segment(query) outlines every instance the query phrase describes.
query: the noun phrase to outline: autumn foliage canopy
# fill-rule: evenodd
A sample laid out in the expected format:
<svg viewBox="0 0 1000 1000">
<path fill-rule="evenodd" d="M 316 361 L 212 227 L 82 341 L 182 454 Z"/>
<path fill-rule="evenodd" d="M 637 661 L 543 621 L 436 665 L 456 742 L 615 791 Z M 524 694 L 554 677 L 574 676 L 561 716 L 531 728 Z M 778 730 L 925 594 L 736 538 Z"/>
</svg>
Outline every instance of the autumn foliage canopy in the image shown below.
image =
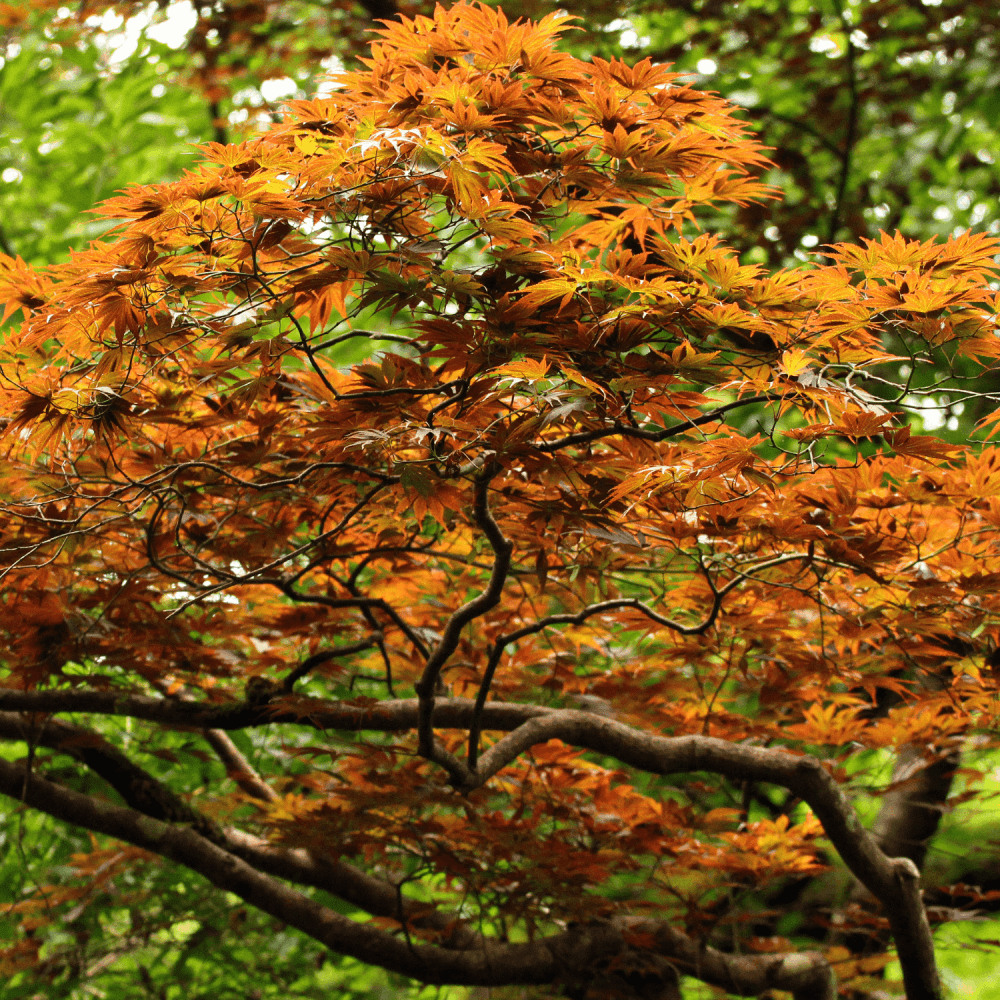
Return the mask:
<svg viewBox="0 0 1000 1000">
<path fill-rule="evenodd" d="M 0 255 L 0 294 L 8 323 L 0 355 L 1 736 L 29 743 L 28 760 L 0 763 L 0 789 L 32 808 L 131 845 L 118 866 L 169 858 L 338 951 L 428 983 L 555 985 L 579 996 L 629 995 L 652 978 L 667 998 L 679 972 L 749 996 L 777 987 L 801 997 L 832 997 L 858 966 L 779 937 L 740 936 L 740 898 L 841 859 L 858 883 L 851 920 L 893 932 L 910 997 L 940 995 L 914 854 L 890 858 L 860 825 L 841 787 L 860 748 L 915 754 L 923 767 L 954 759 L 963 739 L 996 726 L 996 682 L 988 662 L 999 613 L 1000 465 L 988 440 L 964 447 L 910 431 L 905 373 L 930 358 L 985 372 L 997 356 L 994 240 L 973 234 L 925 244 L 895 236 L 827 249 L 826 263 L 775 274 L 741 264 L 712 233 L 712 214 L 779 195 L 755 178 L 767 158 L 723 99 L 692 89 L 662 65 L 576 60 L 555 47 L 567 17 L 515 24 L 488 8 L 461 5 L 383 28 L 362 70 L 340 75 L 326 97 L 290 103 L 282 122 L 240 144 L 204 146 L 202 164 L 178 182 L 127 190 L 99 211 L 122 222 L 108 240 L 45 270 Z M 221 756 L 229 777 L 183 794 L 148 773 L 135 745 L 114 740 L 109 717 L 134 719 L 146 751 L 178 726 Z M 257 774 L 225 734 L 241 730 L 280 734 L 288 770 Z M 102 777 L 100 788 L 44 772 L 53 749 Z M 38 962 L 39 936 L 27 934 L 0 957 L 11 970 Z M 345 917 L 292 885 L 325 889 L 375 919 Z M 751 810 L 754 787 L 789 791 L 782 816 Z M 88 889 L 49 889 L 46 906 L 78 905 Z"/>
</svg>

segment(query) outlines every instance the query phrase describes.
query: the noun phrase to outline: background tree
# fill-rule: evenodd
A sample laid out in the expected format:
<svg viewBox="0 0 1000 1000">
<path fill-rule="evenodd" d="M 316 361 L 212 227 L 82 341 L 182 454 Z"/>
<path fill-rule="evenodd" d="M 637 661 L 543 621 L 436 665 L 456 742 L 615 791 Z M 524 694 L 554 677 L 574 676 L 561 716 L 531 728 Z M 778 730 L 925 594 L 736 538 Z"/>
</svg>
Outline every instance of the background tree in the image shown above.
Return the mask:
<svg viewBox="0 0 1000 1000">
<path fill-rule="evenodd" d="M 545 972 L 504 972 L 579 990 L 564 970 L 586 948 L 594 993 L 669 991 L 670 965 L 750 994 L 782 986 L 816 995 L 830 960 L 855 988 L 886 962 L 879 920 L 860 895 L 814 894 L 812 919 L 795 925 L 818 867 L 808 803 L 868 888 L 916 920 L 920 906 L 900 904 L 867 840 L 836 835 L 839 803 L 828 782 L 788 774 L 788 756 L 694 743 L 722 757 L 682 757 L 683 771 L 714 769 L 737 783 L 677 778 L 670 794 L 641 774 L 676 769 L 678 744 L 649 742 L 648 731 L 815 748 L 864 782 L 898 746 L 920 780 L 896 784 L 875 832 L 920 864 L 924 845 L 892 842 L 921 813 L 928 838 L 949 785 L 959 738 L 990 725 L 989 678 L 969 655 L 990 649 L 991 462 L 948 443 L 906 435 L 907 412 L 924 400 L 883 345 L 901 345 L 910 368 L 957 369 L 966 402 L 993 409 L 978 372 L 992 351 L 989 241 L 964 239 L 939 248 L 889 241 L 841 255 L 842 268 L 766 278 L 690 228 L 722 204 L 721 231 L 767 190 L 719 168 L 765 166 L 724 107 L 648 68 L 583 67 L 546 51 L 544 40 L 467 13 L 429 39 L 398 31 L 372 70 L 249 145 L 208 150 L 215 163 L 180 184 L 132 192 L 103 214 L 137 219 L 124 234 L 44 276 L 8 261 L 9 315 L 32 313 L 7 342 L 10 688 L 8 710 L 96 710 L 84 729 L 10 715 L 5 735 L 24 739 L 36 773 L 10 777 L 15 796 L 97 831 L 149 836 L 144 816 L 182 824 L 173 856 L 190 864 L 212 847 L 328 894 L 313 897 L 340 912 L 359 906 L 383 919 L 362 956 L 409 975 L 392 929 L 433 948 L 416 979 L 500 983 L 454 965 L 477 958 L 480 935 L 558 934 Z M 233 973 L 202 957 L 221 950 L 239 968 L 241 946 L 268 927 L 143 854 L 94 843 L 49 885 L 33 885 L 14 911 L 24 935 L 7 955 L 14 988 L 69 990 L 107 971 L 113 989 L 158 991 L 194 972 L 204 985 Z M 245 804 L 214 791 L 223 773 L 208 747 L 257 802 L 290 792 L 253 826 L 310 856 L 249 839 Z M 483 726 L 534 757 L 450 757 L 458 729 L 475 749 Z M 41 776 L 102 797 L 109 783 L 134 812 L 92 815 Z M 257 770 L 293 781 L 274 790 L 222 730 L 259 732 Z M 342 704 L 362 684 L 369 698 L 417 690 L 418 704 Z M 331 846 L 376 865 L 377 883 L 328 856 Z M 350 977 L 350 966 L 327 964 L 302 992 Z M 318 737 L 307 725 L 363 731 L 360 744 Z M 469 926 L 429 911 L 453 893 Z M 828 949 L 796 965 L 786 954 L 818 937 Z M 478 721 L 461 694 L 501 697 Z M 416 750 L 450 774 L 452 792 L 411 756 Z M 377 737 L 424 721 L 417 744 Z M 568 704 L 615 713 L 618 724 L 564 709 Z M 115 686 L 160 700 L 120 702 Z M 456 699 L 433 694 L 442 668 Z M 61 860 L 72 837 L 46 833 Z M 316 933 L 316 911 L 287 922 Z M 503 780 L 468 791 L 504 762 Z M 401 911 L 397 886 L 424 905 Z M 426 731 L 431 696 L 441 740 Z M 158 727 L 99 718 L 120 712 Z M 287 693 L 305 677 L 308 701 Z M 205 729 L 203 745 L 176 725 Z M 334 754 L 333 771 L 307 762 Z"/>
</svg>

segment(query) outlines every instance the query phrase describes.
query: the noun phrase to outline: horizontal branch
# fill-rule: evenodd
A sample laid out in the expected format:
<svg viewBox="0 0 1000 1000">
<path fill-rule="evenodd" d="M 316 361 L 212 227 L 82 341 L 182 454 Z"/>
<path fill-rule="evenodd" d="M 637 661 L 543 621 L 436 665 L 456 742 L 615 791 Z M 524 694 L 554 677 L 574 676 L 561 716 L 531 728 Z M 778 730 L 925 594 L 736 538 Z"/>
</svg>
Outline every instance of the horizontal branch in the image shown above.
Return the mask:
<svg viewBox="0 0 1000 1000">
<path fill-rule="evenodd" d="M 360 706 L 295 695 L 294 706 L 283 710 L 281 696 L 275 697 L 266 705 L 252 705 L 244 701 L 216 704 L 114 692 L 71 689 L 24 691 L 0 688 L 0 711 L 59 713 L 80 713 L 129 717 L 180 728 L 233 730 L 281 724 L 299 724 L 319 729 L 366 730 L 396 732 L 411 730 L 418 724 L 418 699 L 396 699 Z M 487 701 L 483 716 L 483 729 L 509 732 L 530 718 L 550 714 L 555 710 L 542 706 Z M 443 698 L 435 701 L 434 722 L 436 728 L 467 729 L 473 716 L 474 700 L 462 698 Z"/>
<path fill-rule="evenodd" d="M 343 916 L 279 882 L 260 869 L 268 869 L 287 878 L 310 882 L 325 881 L 339 895 L 369 911 L 398 918 L 399 909 L 395 889 L 339 861 L 325 865 L 301 850 L 283 851 L 254 837 L 227 829 L 230 851 L 217 846 L 190 829 L 155 820 L 136 811 L 104 803 L 28 772 L 23 763 L 12 763 L 0 758 L 0 792 L 65 822 L 132 843 L 190 868 L 218 887 L 299 930 L 333 950 L 425 982 L 489 986 L 576 981 L 596 962 L 624 952 L 629 931 L 653 934 L 657 951 L 694 976 L 747 996 L 772 988 L 790 990 L 796 1000 L 832 1000 L 830 968 L 821 957 L 810 953 L 788 955 L 732 956 L 704 946 L 668 925 L 654 921 L 617 920 L 583 926 L 530 943 L 512 944 L 490 940 L 459 927 L 446 946 L 422 944 Z M 409 925 L 419 927 L 419 917 Z M 317 870 L 327 877 L 316 879 Z"/>
<path fill-rule="evenodd" d="M 371 914 L 411 922 L 411 926 L 447 932 L 449 946 L 467 946 L 480 938 L 455 916 L 404 898 L 395 886 L 367 874 L 344 861 L 301 849 L 286 849 L 232 827 L 220 829 L 97 733 L 49 719 L 34 724 L 17 713 L 0 712 L 0 738 L 21 740 L 69 754 L 106 780 L 132 809 L 151 818 L 185 824 L 261 871 L 302 884 L 323 889 Z M 258 775 L 224 732 L 209 729 L 204 734 L 245 790 L 255 798 L 273 802 L 279 797 Z"/>
<path fill-rule="evenodd" d="M 907 986 L 910 1000 L 935 1000 L 939 996 L 930 931 L 919 893 L 917 870 L 908 859 L 889 859 L 882 853 L 834 779 L 816 759 L 779 750 L 735 744 L 705 736 L 662 737 L 584 712 L 488 703 L 484 713 L 487 726 L 512 730 L 481 757 L 464 790 L 481 785 L 531 747 L 554 739 L 615 758 L 624 764 L 657 774 L 709 771 L 738 782 L 757 781 L 784 786 L 809 804 L 849 869 L 886 908 L 907 982 L 925 984 L 921 988 Z M 167 721 L 206 728 L 203 716 L 213 710 L 189 703 L 132 696 L 118 698 L 107 692 L 5 692 L 0 692 L 0 705 L 8 708 L 13 700 L 21 710 L 54 711 L 56 698 L 64 702 L 62 710 L 86 711 L 103 708 L 114 712 Z M 419 706 L 415 699 L 362 708 L 340 705 L 337 711 L 322 713 L 329 728 L 413 729 L 418 724 Z M 467 699 L 442 699 L 434 711 L 438 725 L 461 727 L 473 719 L 473 703 Z M 256 717 L 259 711 L 241 707 L 233 715 Z M 300 712 L 288 713 L 287 722 L 303 722 Z M 385 966 L 421 978 L 407 967 Z M 112 828 L 92 827 L 131 840 Z M 487 980 L 462 979 L 461 982 L 488 984 Z"/>
</svg>

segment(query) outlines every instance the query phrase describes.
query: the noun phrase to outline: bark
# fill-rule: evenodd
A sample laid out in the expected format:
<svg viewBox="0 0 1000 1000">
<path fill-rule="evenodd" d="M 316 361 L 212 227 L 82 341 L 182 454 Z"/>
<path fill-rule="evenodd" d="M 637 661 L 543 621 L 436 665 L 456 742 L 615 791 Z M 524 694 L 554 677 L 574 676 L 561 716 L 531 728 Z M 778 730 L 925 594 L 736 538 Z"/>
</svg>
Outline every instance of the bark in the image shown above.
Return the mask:
<svg viewBox="0 0 1000 1000">
<path fill-rule="evenodd" d="M 613 720 L 578 711 L 492 704 L 483 708 L 484 727 L 511 730 L 480 757 L 474 769 L 451 757 L 449 771 L 453 785 L 463 792 L 481 786 L 501 769 L 534 746 L 554 739 L 615 758 L 626 765 L 660 775 L 709 771 L 736 782 L 755 781 L 783 786 L 806 802 L 820 820 L 827 835 L 852 873 L 883 904 L 901 961 L 908 1000 L 940 1000 L 941 989 L 934 961 L 933 941 L 918 887 L 919 871 L 909 858 L 888 858 L 872 834 L 866 830 L 836 781 L 816 759 L 779 750 L 734 744 L 701 735 L 668 738 L 635 729 Z M 208 710 L 186 703 L 131 696 L 116 699 L 114 694 L 73 692 L 4 692 L 0 693 L 0 708 L 13 706 L 51 711 L 59 703 L 86 711 L 79 701 L 102 704 L 106 711 L 134 713 L 161 721 L 198 720 L 199 728 L 205 728 L 208 715 L 220 720 L 215 728 L 236 728 L 223 710 Z M 286 721 L 317 723 L 323 717 L 330 728 L 387 730 L 417 727 L 420 703 L 416 699 L 383 703 L 366 710 L 350 706 L 328 706 L 304 719 L 301 709 Z M 473 703 L 464 699 L 443 699 L 433 707 L 436 727 L 466 727 L 473 716 Z M 259 724 L 277 721 L 280 703 L 275 706 L 237 706 L 233 714 L 242 720 L 248 715 Z M 64 697 L 85 694 L 87 698 Z"/>
<path fill-rule="evenodd" d="M 937 830 L 952 783 L 954 772 L 960 761 L 958 752 L 949 753 L 928 764 L 922 748 L 910 744 L 901 748 L 894 766 L 891 788 L 883 796 L 878 815 L 871 832 L 889 857 L 907 857 L 922 869 L 929 842 Z"/>
<path fill-rule="evenodd" d="M 605 922 L 578 928 L 534 942 L 517 945 L 477 938 L 474 948 L 454 949 L 425 944 L 350 920 L 291 889 L 191 829 L 156 820 L 133 810 L 101 802 L 28 772 L 26 765 L 0 759 L 0 792 L 66 822 L 127 841 L 189 867 L 216 885 L 337 951 L 428 983 L 473 985 L 540 984 L 579 981 L 581 971 L 628 951 L 626 932 L 640 929 L 653 934 L 658 944 L 654 952 L 674 964 L 688 964 L 706 980 L 751 996 L 765 987 L 790 990 L 797 1000 L 827 1000 L 824 992 L 805 992 L 820 980 L 807 978 L 824 960 L 818 955 L 767 956 L 756 958 L 729 956 L 698 944 L 680 932 L 652 921 Z"/>
</svg>

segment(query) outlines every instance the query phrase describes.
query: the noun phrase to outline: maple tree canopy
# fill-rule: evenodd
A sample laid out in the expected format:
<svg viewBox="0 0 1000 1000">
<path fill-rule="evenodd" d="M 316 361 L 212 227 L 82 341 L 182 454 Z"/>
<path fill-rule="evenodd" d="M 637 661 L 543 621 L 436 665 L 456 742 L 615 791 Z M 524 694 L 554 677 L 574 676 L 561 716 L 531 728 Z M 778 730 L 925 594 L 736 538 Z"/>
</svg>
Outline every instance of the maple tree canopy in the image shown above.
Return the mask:
<svg viewBox="0 0 1000 1000">
<path fill-rule="evenodd" d="M 988 441 L 966 447 L 909 432 L 905 373 L 933 359 L 989 369 L 997 355 L 994 240 L 981 234 L 920 243 L 893 236 L 828 249 L 828 264 L 775 273 L 741 263 L 711 232 L 712 212 L 778 195 L 754 177 L 767 157 L 726 103 L 651 62 L 579 61 L 554 47 L 566 15 L 519 24 L 486 7 L 462 5 L 384 27 L 362 70 L 340 74 L 328 97 L 291 102 L 281 123 L 236 145 L 206 144 L 203 164 L 174 183 L 131 188 L 99 209 L 122 223 L 107 240 L 46 269 L 0 255 L 0 295 L 9 324 L 0 353 L 1 737 L 28 744 L 24 760 L 0 759 L 0 791 L 31 808 L 132 846 L 75 856 L 80 885 L 52 886 L 7 908 L 25 916 L 26 935 L 0 953 L 9 970 L 37 964 L 45 908 L 83 905 L 114 872 L 167 857 L 333 950 L 429 984 L 556 986 L 574 996 L 678 997 L 678 972 L 746 996 L 773 990 L 831 1000 L 859 966 L 777 936 L 732 945 L 740 894 L 819 871 L 837 855 L 857 882 L 847 922 L 892 933 L 910 1000 L 941 995 L 918 877 L 924 843 L 938 820 L 900 804 L 908 830 L 865 830 L 843 788 L 859 749 L 894 750 L 917 775 L 953 772 L 964 740 L 994 727 L 1000 465 Z M 174 790 L 143 759 L 178 728 L 226 766 L 195 790 Z M 283 750 L 260 772 L 235 746 L 238 732 L 275 733 Z M 755 787 L 787 789 L 785 811 L 771 820 L 749 810 Z M 46 773 L 53 750 L 76 766 Z M 350 905 L 328 907 L 313 888 Z"/>
</svg>

